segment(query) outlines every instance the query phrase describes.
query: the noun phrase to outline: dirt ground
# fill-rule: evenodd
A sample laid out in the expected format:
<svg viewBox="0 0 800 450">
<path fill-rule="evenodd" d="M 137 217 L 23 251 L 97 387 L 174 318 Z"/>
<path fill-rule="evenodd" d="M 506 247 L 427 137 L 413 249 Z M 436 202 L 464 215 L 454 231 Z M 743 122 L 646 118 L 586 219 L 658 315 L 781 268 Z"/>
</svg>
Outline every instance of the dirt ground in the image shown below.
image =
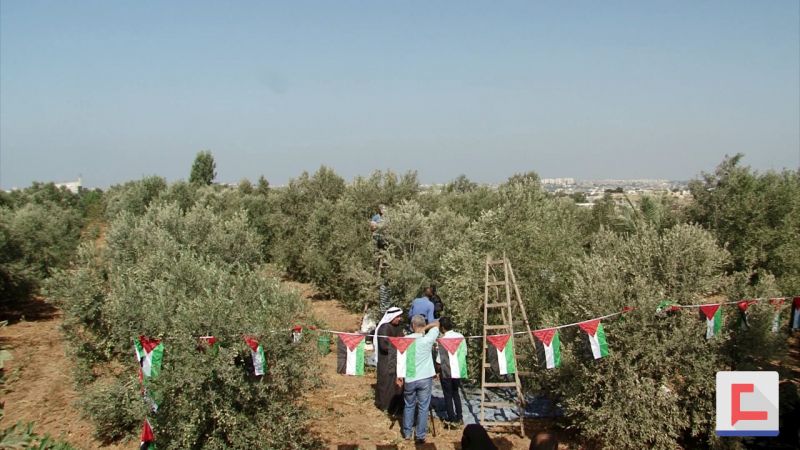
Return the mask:
<svg viewBox="0 0 800 450">
<path fill-rule="evenodd" d="M 322 387 L 304 397 L 315 415 L 313 430 L 325 439 L 330 449 L 345 450 L 356 449 L 397 450 L 413 448 L 435 450 L 460 449 L 461 430 L 446 430 L 437 418 L 435 423 L 436 435 L 428 434 L 425 445 L 417 446 L 402 439 L 399 423 L 391 420 L 373 405 L 375 377 L 375 370 L 368 370 L 364 377 L 345 376 L 336 373 L 336 355 L 333 351 L 322 359 L 320 370 L 322 381 Z M 360 325 L 361 317 L 342 308 L 337 301 L 315 299 L 313 288 L 293 282 L 292 286 L 310 301 L 314 315 L 331 329 L 342 331 L 357 331 Z M 498 449 L 528 449 L 530 438 L 511 433 L 491 434 Z M 531 434 L 536 428 L 541 429 L 542 424 L 530 423 L 526 427 Z M 562 445 L 561 449 L 569 448 Z"/>
<path fill-rule="evenodd" d="M 4 313 L 5 318 L 13 320 L 11 325 L 0 328 L 0 343 L 12 353 L 13 359 L 5 363 L 6 382 L 2 401 L 4 405 L 4 416 L 0 423 L 0 428 L 5 428 L 17 422 L 35 422 L 34 431 L 39 434 L 49 434 L 53 437 L 62 439 L 79 448 L 125 449 L 138 447 L 138 442 L 105 446 L 92 437 L 93 427 L 89 421 L 82 418 L 75 403 L 78 399 L 73 382 L 70 362 L 66 358 L 65 346 L 60 328 L 61 320 L 59 311 L 40 299 L 33 299 L 19 306 L 19 313 Z"/>
</svg>

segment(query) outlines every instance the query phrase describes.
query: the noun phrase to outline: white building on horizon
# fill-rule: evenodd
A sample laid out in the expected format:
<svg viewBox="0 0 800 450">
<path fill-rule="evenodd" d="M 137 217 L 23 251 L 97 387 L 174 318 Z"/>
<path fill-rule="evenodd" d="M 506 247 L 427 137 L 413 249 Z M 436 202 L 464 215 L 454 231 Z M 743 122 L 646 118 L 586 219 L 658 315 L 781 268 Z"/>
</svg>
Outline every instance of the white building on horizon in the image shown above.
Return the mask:
<svg viewBox="0 0 800 450">
<path fill-rule="evenodd" d="M 77 194 L 82 186 L 82 178 L 83 177 L 79 176 L 77 181 L 54 183 L 57 188 L 65 188 L 71 192 Z"/>
</svg>

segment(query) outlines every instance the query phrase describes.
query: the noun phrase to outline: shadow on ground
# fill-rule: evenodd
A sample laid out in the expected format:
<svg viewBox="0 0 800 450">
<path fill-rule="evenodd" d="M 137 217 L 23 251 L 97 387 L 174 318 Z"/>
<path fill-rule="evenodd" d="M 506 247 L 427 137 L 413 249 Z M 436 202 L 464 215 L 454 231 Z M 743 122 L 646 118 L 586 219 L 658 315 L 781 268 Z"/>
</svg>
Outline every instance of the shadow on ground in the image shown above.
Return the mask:
<svg viewBox="0 0 800 450">
<path fill-rule="evenodd" d="M 57 308 L 43 299 L 36 297 L 27 297 L 21 300 L 3 300 L 0 304 L 0 321 L 7 320 L 11 325 L 22 320 L 27 321 L 32 321 L 49 320 L 54 318 L 58 312 Z"/>
</svg>

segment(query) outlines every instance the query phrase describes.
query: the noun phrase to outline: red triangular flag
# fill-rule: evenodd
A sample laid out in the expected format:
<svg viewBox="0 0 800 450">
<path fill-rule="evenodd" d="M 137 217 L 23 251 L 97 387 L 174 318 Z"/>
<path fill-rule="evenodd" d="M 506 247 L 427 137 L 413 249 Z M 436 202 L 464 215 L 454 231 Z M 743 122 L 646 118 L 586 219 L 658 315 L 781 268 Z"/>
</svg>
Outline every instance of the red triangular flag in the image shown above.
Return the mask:
<svg viewBox="0 0 800 450">
<path fill-rule="evenodd" d="M 704 314 L 707 319 L 712 319 L 716 313 L 720 306 L 720 304 L 712 304 L 708 305 L 704 305 L 700 307 L 701 312 Z"/>
<path fill-rule="evenodd" d="M 250 348 L 253 352 L 254 352 L 258 351 L 258 347 L 259 345 L 258 341 L 254 338 L 249 336 L 245 336 L 244 339 L 246 343 Z"/>
<path fill-rule="evenodd" d="M 507 343 L 511 336 L 510 334 L 502 334 L 496 335 L 486 336 L 487 341 L 497 349 L 497 350 L 502 351 L 505 349 Z"/>
<path fill-rule="evenodd" d="M 533 331 L 534 336 L 539 340 L 545 345 L 550 345 L 554 336 L 557 331 L 557 328 L 551 328 L 547 329 Z"/>
<path fill-rule="evenodd" d="M 740 311 L 744 312 L 748 309 L 750 305 L 751 305 L 756 302 L 755 301 L 749 300 L 743 300 L 737 303 L 737 305 L 740 310 Z"/>
<path fill-rule="evenodd" d="M 145 418 L 144 422 L 140 440 L 141 440 L 141 445 L 148 443 L 154 442 L 154 435 L 151 427 L 148 420 Z"/>
<path fill-rule="evenodd" d="M 441 338 L 436 341 L 450 354 L 456 354 L 459 347 L 464 338 L 454 337 L 456 338 Z"/>
<path fill-rule="evenodd" d="M 355 350 L 358 346 L 364 339 L 364 335 L 358 334 L 349 334 L 339 333 L 338 335 L 339 339 L 343 342 L 347 349 L 351 351 Z"/>
<path fill-rule="evenodd" d="M 600 323 L 600 319 L 592 319 L 594 320 L 585 321 L 578 324 L 578 326 L 590 336 L 594 336 Z"/>
<path fill-rule="evenodd" d="M 151 339 L 144 336 L 140 336 L 139 341 L 146 353 L 150 353 L 160 342 L 160 339 Z"/>
<path fill-rule="evenodd" d="M 769 303 L 776 309 L 780 309 L 782 306 L 784 302 L 784 298 L 774 298 L 769 300 Z"/>
<path fill-rule="evenodd" d="M 213 347 L 216 342 L 216 338 L 213 336 L 203 336 L 203 337 L 198 338 L 210 347 Z"/>
<path fill-rule="evenodd" d="M 391 344 L 396 348 L 399 353 L 404 353 L 407 349 L 415 340 L 415 338 L 397 337 L 388 337 Z"/>
</svg>

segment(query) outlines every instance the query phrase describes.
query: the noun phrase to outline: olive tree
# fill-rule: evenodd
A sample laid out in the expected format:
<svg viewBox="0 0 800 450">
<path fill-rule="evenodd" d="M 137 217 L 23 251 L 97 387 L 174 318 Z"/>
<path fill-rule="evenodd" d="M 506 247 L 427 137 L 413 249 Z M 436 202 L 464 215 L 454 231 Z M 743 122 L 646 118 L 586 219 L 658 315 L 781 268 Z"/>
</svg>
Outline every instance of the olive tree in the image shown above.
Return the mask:
<svg viewBox="0 0 800 450">
<path fill-rule="evenodd" d="M 730 260 L 729 254 L 717 245 L 713 235 L 694 225 L 678 225 L 660 234 L 653 226 L 640 226 L 636 234 L 619 234 L 608 231 L 597 233 L 591 243 L 590 252 L 577 260 L 572 272 L 574 282 L 559 308 L 551 309 L 543 325 L 567 323 L 620 311 L 627 307 L 636 309 L 621 317 L 610 319 L 604 324 L 610 352 L 608 357 L 595 361 L 587 351 L 588 345 L 585 334 L 576 328 L 563 329 L 562 368 L 539 373 L 538 383 L 560 401 L 571 426 L 585 438 L 601 448 L 635 449 L 643 447 L 672 449 L 678 441 L 691 448 L 719 445 L 713 432 L 715 371 L 731 368 L 725 349 L 731 334 L 727 330 L 710 341 L 704 338 L 705 327 L 697 309 L 657 315 L 656 308 L 661 300 L 668 299 L 681 303 L 701 303 L 704 296 L 723 291 L 730 283 L 723 271 Z"/>
<path fill-rule="evenodd" d="M 160 448 L 317 448 L 319 440 L 307 430 L 306 413 L 297 395 L 309 387 L 314 358 L 310 342 L 290 343 L 288 331 L 295 319 L 307 317 L 306 304 L 293 294 L 282 291 L 278 281 L 263 274 L 260 239 L 243 211 L 230 215 L 218 214 L 208 205 L 197 205 L 185 212 L 175 203 L 153 205 L 141 216 L 122 211 L 109 226 L 105 247 L 86 243 L 73 270 L 59 272 L 49 285 L 49 293 L 65 311 L 65 326 L 74 356 L 82 361 L 77 368 L 91 374 L 104 373 L 103 367 L 120 367 L 115 376 L 95 378 L 82 374 L 85 395 L 81 405 L 96 424 L 99 437 L 112 440 L 135 433 L 146 413 L 150 418 Z M 159 400 L 158 412 L 148 414 L 146 403 L 140 400 L 131 340 L 140 335 L 164 339 L 165 355 L 161 374 L 147 385 Z M 250 351 L 243 343 L 243 335 L 257 336 L 267 355 L 268 375 L 255 378 L 248 363 Z M 199 345 L 198 336 L 215 335 L 220 341 L 220 348 L 214 352 Z"/>
</svg>

